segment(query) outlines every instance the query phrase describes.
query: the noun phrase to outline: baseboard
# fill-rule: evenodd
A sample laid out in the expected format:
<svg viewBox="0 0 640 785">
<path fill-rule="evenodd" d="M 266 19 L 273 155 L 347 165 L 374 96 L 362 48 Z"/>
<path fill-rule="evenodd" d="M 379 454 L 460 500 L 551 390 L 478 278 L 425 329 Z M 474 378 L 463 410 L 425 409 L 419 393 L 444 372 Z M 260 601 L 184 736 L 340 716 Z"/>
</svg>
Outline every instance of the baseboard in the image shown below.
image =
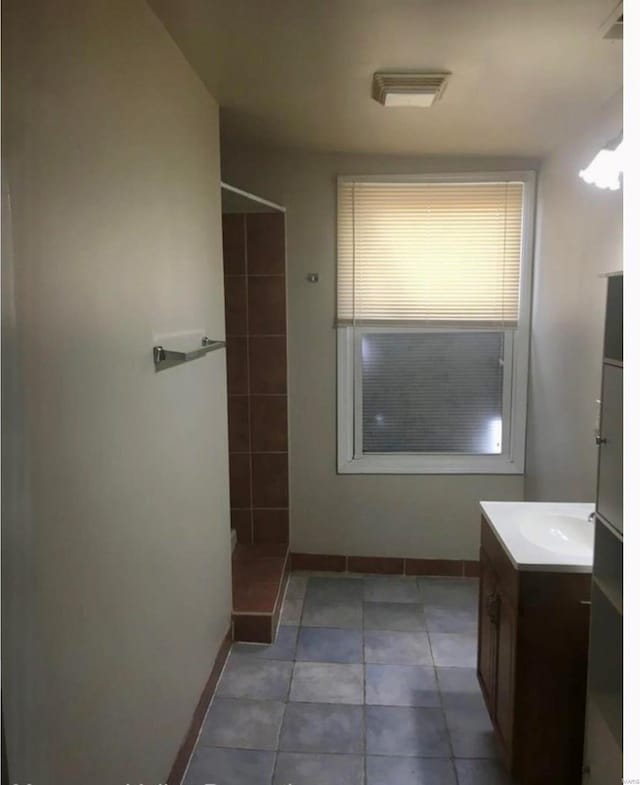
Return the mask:
<svg viewBox="0 0 640 785">
<path fill-rule="evenodd" d="M 479 573 L 479 561 L 469 560 L 422 559 L 395 557 L 370 557 L 324 554 L 291 553 L 291 570 L 300 570 L 365 573 L 395 575 L 443 577 L 477 577 Z"/>
<path fill-rule="evenodd" d="M 227 657 L 232 641 L 231 628 L 230 626 L 220 646 L 214 662 L 213 667 L 194 712 L 193 717 L 186 735 L 178 752 L 167 781 L 167 785 L 180 785 L 183 779 L 209 705 Z"/>
</svg>

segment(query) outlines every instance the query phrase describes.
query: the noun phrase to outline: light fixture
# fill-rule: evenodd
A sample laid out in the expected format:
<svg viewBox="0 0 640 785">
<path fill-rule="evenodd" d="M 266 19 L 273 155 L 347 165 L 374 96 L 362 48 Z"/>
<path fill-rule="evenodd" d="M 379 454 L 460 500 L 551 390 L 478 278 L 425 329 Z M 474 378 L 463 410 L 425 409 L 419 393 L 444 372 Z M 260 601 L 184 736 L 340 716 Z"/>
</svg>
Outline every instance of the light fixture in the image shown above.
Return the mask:
<svg viewBox="0 0 640 785">
<path fill-rule="evenodd" d="M 579 172 L 579 176 L 587 183 L 595 185 L 599 188 L 616 191 L 620 188 L 620 178 L 623 172 L 623 139 L 621 133 L 617 138 L 611 141 L 599 151 L 589 165 Z"/>
<path fill-rule="evenodd" d="M 419 72 L 389 73 L 379 72 L 374 74 L 373 81 L 372 97 L 384 106 L 391 107 L 428 107 L 441 97 L 450 74 L 443 72 Z"/>
</svg>

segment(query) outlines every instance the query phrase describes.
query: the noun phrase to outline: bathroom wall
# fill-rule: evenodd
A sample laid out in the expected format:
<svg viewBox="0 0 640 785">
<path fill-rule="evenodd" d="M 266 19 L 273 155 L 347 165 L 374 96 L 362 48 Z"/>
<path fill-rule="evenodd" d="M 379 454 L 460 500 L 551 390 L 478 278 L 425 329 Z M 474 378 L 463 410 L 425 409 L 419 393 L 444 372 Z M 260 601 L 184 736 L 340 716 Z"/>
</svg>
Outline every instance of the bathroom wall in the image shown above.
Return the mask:
<svg viewBox="0 0 640 785">
<path fill-rule="evenodd" d="M 476 559 L 479 537 L 478 501 L 483 498 L 516 500 L 523 498 L 522 476 L 384 475 L 337 475 L 336 470 L 336 337 L 333 325 L 335 316 L 336 176 L 340 174 L 404 173 L 536 168 L 535 160 L 415 158 L 308 153 L 260 149 L 223 137 L 222 160 L 223 180 L 287 206 L 287 257 L 288 273 L 290 457 L 291 469 L 291 550 L 295 552 L 429 558 Z M 313 285 L 306 280 L 307 272 L 319 272 L 319 282 Z"/>
<path fill-rule="evenodd" d="M 579 137 L 570 139 L 543 163 L 539 183 L 537 246 L 534 265 L 533 316 L 525 493 L 528 500 L 594 501 L 597 457 L 594 434 L 600 386 L 606 283 L 600 274 L 622 269 L 622 191 L 613 192 L 585 184 L 577 175 L 605 143 L 618 135 L 622 127 L 622 95 L 618 94 L 595 114 L 592 122 Z"/>
<path fill-rule="evenodd" d="M 289 481 L 288 450 L 285 225 L 283 213 L 232 213 L 223 215 L 224 274 L 227 348 L 231 524 L 236 530 L 239 542 L 248 544 L 287 543 L 289 536 Z"/>
<path fill-rule="evenodd" d="M 224 317 L 217 106 L 143 0 L 9 0 L 3 4 L 3 284 L 15 279 L 3 296 L 3 395 L 11 431 L 3 445 L 3 556 L 3 608 L 2 695 L 11 782 L 61 785 L 165 782 L 230 621 L 230 574 L 226 382 L 224 351 L 157 374 L 153 368 L 154 334 L 202 328 L 212 338 L 224 337 Z"/>
</svg>

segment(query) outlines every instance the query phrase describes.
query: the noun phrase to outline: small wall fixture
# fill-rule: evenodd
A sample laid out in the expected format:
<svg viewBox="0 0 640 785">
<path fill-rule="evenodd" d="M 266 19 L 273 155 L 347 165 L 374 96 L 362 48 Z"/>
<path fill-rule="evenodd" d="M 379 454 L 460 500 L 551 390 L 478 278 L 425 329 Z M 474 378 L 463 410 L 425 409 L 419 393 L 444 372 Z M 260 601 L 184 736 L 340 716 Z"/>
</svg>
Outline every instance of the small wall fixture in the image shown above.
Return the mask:
<svg viewBox="0 0 640 785">
<path fill-rule="evenodd" d="M 442 96 L 450 74 L 445 72 L 428 73 L 430 72 L 388 73 L 378 72 L 373 75 L 372 97 L 384 106 L 391 107 L 429 107 Z"/>
<path fill-rule="evenodd" d="M 620 181 L 623 170 L 623 139 L 621 133 L 617 138 L 611 141 L 599 151 L 588 166 L 579 172 L 579 176 L 586 182 L 602 189 L 616 190 L 620 189 Z"/>
<path fill-rule="evenodd" d="M 189 351 L 178 351 L 166 349 L 161 345 L 157 345 L 153 347 L 153 359 L 156 371 L 157 371 L 199 358 L 212 351 L 226 347 L 226 341 L 211 340 L 205 335 L 201 340 L 201 344 Z"/>
</svg>

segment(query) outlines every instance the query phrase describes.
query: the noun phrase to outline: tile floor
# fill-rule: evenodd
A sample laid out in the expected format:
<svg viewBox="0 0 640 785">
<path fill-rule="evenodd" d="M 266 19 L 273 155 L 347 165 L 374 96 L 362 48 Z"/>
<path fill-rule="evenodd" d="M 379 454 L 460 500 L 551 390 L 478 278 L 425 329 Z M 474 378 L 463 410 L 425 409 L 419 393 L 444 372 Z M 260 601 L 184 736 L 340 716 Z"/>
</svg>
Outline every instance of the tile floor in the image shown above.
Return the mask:
<svg viewBox="0 0 640 785">
<path fill-rule="evenodd" d="M 278 636 L 274 645 L 233 644 L 184 781 L 185 785 L 433 785 L 509 785 L 498 758 L 494 737 L 475 674 L 478 583 L 476 579 L 291 574 Z"/>
</svg>

